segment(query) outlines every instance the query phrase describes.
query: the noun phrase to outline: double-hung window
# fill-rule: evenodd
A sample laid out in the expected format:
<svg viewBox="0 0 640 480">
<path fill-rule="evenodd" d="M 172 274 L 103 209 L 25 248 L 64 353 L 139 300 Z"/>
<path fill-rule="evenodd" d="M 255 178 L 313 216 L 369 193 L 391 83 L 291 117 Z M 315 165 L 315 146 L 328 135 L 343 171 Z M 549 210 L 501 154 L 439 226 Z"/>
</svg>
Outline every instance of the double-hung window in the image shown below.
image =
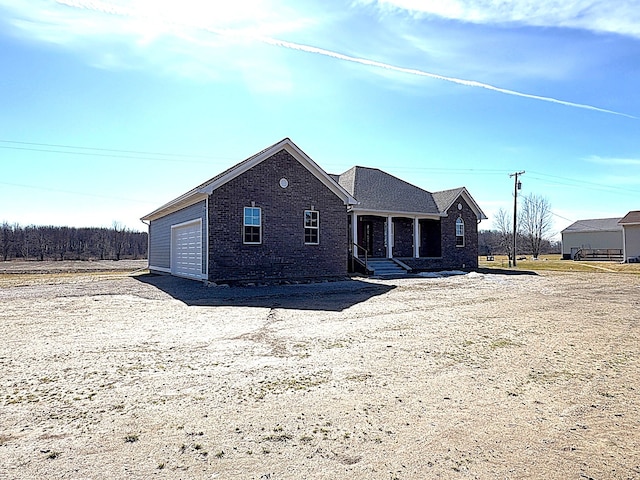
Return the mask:
<svg viewBox="0 0 640 480">
<path fill-rule="evenodd" d="M 243 242 L 246 244 L 261 244 L 261 209 L 258 207 L 244 207 L 244 223 Z"/>
<path fill-rule="evenodd" d="M 463 247 L 465 243 L 464 240 L 464 222 L 462 218 L 458 218 L 456 221 L 456 246 Z"/>
<path fill-rule="evenodd" d="M 319 244 L 319 212 L 314 210 L 304 210 L 304 244 Z"/>
</svg>

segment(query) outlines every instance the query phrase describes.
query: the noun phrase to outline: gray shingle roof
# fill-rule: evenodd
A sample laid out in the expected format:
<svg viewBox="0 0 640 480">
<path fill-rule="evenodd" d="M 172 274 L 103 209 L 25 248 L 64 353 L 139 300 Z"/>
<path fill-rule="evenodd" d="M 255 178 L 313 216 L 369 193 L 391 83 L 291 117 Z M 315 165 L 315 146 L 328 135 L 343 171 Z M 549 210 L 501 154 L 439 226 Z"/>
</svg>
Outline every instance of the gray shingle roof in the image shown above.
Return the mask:
<svg viewBox="0 0 640 480">
<path fill-rule="evenodd" d="M 356 166 L 343 173 L 339 177 L 339 184 L 359 201 L 358 209 L 366 210 L 392 212 L 421 213 L 438 215 L 440 211 L 431 193 L 402 180 L 378 169 Z"/>
<path fill-rule="evenodd" d="M 563 230 L 561 233 L 570 232 L 583 232 L 606 231 L 615 231 L 623 229 L 618 223 L 622 218 L 590 219 L 580 220 L 575 222 Z"/>
<path fill-rule="evenodd" d="M 451 189 L 433 193 L 433 197 L 440 212 L 445 212 L 452 204 L 461 194 L 465 188 L 459 187 L 461 188 Z"/>
</svg>

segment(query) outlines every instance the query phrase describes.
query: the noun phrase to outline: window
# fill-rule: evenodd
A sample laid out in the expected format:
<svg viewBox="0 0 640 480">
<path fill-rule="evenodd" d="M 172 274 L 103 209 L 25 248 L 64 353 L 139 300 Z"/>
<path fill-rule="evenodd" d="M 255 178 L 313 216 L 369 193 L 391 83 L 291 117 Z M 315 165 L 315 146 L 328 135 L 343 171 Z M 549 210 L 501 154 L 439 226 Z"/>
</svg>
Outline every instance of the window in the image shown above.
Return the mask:
<svg viewBox="0 0 640 480">
<path fill-rule="evenodd" d="M 319 212 L 312 210 L 305 210 L 304 215 L 304 240 L 305 244 L 319 244 Z"/>
<path fill-rule="evenodd" d="M 261 244 L 261 209 L 257 207 L 244 207 L 244 231 L 243 240 L 245 244 Z"/>
<path fill-rule="evenodd" d="M 458 218 L 456 221 L 456 246 L 460 246 L 460 247 L 464 246 L 464 222 L 462 218 Z"/>
</svg>

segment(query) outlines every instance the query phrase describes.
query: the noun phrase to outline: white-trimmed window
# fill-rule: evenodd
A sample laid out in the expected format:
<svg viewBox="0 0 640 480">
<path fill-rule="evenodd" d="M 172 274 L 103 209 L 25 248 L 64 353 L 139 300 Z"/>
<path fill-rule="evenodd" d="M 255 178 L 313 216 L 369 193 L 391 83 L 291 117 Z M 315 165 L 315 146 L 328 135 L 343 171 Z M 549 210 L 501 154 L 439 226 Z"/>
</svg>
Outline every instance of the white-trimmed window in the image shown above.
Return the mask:
<svg viewBox="0 0 640 480">
<path fill-rule="evenodd" d="M 246 244 L 261 244 L 261 208 L 257 207 L 244 207 L 244 221 L 243 242 Z"/>
<path fill-rule="evenodd" d="M 319 244 L 319 212 L 314 210 L 304 210 L 304 244 Z"/>
<path fill-rule="evenodd" d="M 459 217 L 456 221 L 456 246 L 461 247 L 463 247 L 465 243 L 464 240 L 464 223 L 463 219 Z"/>
</svg>

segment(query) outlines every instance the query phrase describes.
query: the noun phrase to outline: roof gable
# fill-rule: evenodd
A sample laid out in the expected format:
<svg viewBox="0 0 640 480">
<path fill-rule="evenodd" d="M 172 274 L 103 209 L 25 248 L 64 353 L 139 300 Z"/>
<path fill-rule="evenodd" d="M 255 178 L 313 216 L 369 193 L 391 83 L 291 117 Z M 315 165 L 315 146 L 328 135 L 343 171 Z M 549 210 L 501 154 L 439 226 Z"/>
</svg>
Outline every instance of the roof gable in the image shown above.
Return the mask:
<svg viewBox="0 0 640 480">
<path fill-rule="evenodd" d="M 184 208 L 205 198 L 218 188 L 242 174 L 280 151 L 285 150 L 296 160 L 318 179 L 347 205 L 351 205 L 357 203 L 353 196 L 341 186 L 287 137 L 271 146 L 253 155 L 168 203 L 142 218 L 142 220 L 152 220 Z"/>
<path fill-rule="evenodd" d="M 474 212 L 479 220 L 484 220 L 488 218 L 479 206 L 471 196 L 467 189 L 464 187 L 457 188 L 433 193 L 434 200 L 442 213 L 446 213 L 457 200 L 462 197 Z"/>
<path fill-rule="evenodd" d="M 626 214 L 619 222 L 620 225 L 636 224 L 640 224 L 640 210 L 635 210 L 637 211 L 631 211 Z"/>
</svg>

